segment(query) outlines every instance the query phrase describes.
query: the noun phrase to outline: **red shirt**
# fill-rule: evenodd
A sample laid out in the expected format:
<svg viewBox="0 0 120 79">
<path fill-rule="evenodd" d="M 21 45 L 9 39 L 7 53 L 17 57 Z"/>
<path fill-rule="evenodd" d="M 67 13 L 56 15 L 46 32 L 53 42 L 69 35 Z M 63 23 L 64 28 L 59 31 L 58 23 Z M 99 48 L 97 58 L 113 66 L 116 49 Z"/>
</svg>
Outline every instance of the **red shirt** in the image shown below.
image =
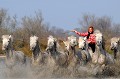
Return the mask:
<svg viewBox="0 0 120 79">
<path fill-rule="evenodd" d="M 95 36 L 94 34 L 90 34 L 89 38 L 86 40 L 90 43 L 96 43 Z M 88 36 L 88 32 L 84 33 L 81 33 L 76 31 L 74 32 L 80 36 L 85 36 L 83 37 Z"/>
</svg>

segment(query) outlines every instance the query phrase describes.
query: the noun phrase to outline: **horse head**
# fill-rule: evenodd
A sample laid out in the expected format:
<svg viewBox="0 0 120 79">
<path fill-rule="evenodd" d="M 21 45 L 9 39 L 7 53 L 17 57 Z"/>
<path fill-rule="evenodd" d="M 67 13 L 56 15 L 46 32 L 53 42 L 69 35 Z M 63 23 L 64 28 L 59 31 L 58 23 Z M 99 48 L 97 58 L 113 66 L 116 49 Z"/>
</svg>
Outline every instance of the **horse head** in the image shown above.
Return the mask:
<svg viewBox="0 0 120 79">
<path fill-rule="evenodd" d="M 70 49 L 70 47 L 74 47 L 77 46 L 77 41 L 76 37 L 72 36 L 69 36 L 67 41 L 63 41 L 64 45 L 65 45 L 65 49 L 69 51 Z"/>
<path fill-rule="evenodd" d="M 86 45 L 86 37 L 82 38 L 84 37 L 79 37 L 78 43 L 79 49 L 84 49 Z"/>
<path fill-rule="evenodd" d="M 63 41 L 64 45 L 65 45 L 65 49 L 69 51 L 70 47 L 69 41 Z"/>
<path fill-rule="evenodd" d="M 114 37 L 112 38 L 111 39 L 111 47 L 110 45 L 111 50 L 118 49 L 118 46 L 120 42 L 120 38 Z"/>
<path fill-rule="evenodd" d="M 38 41 L 38 37 L 36 36 L 31 36 L 30 39 L 30 50 L 34 51 L 32 50 L 34 50 L 36 46 Z"/>
<path fill-rule="evenodd" d="M 38 37 L 34 35 L 35 36 L 31 36 L 30 39 L 30 50 L 32 50 L 34 60 L 36 60 L 39 55 L 40 51 L 38 40 Z"/>
<path fill-rule="evenodd" d="M 48 38 L 47 47 L 46 51 L 47 50 L 51 50 L 57 47 L 57 39 L 50 35 Z"/>
<path fill-rule="evenodd" d="M 69 38 L 68 36 L 68 39 L 70 46 L 74 47 L 78 45 L 77 40 L 78 39 L 74 36 L 70 36 Z"/>
<path fill-rule="evenodd" d="M 8 49 L 11 45 L 11 44 L 13 41 L 13 36 L 11 35 L 2 35 L 2 50 L 4 50 Z"/>
<path fill-rule="evenodd" d="M 102 45 L 103 37 L 102 33 L 98 32 L 99 33 L 95 33 L 96 45 L 99 45 L 97 46 Z"/>
</svg>

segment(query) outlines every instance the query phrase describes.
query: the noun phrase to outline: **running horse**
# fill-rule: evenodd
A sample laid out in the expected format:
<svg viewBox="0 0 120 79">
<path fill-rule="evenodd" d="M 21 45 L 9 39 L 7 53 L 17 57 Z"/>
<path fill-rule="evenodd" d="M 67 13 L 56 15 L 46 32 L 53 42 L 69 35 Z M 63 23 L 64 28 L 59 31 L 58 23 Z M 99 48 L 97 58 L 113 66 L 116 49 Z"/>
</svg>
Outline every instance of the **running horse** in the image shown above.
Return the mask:
<svg viewBox="0 0 120 79">
<path fill-rule="evenodd" d="M 68 57 L 67 59 L 67 54 L 62 50 L 57 40 L 57 39 L 50 35 L 48 38 L 47 46 L 46 50 L 49 54 L 54 60 L 56 64 L 56 65 L 61 66 L 61 67 L 66 66 L 67 62 Z"/>
<path fill-rule="evenodd" d="M 13 36 L 11 35 L 2 35 L 2 50 L 4 50 L 6 55 L 6 66 L 10 68 L 11 68 L 17 64 L 17 63 L 21 64 L 21 65 L 26 63 L 26 58 L 25 54 L 21 51 L 15 51 L 13 47 Z"/>
</svg>

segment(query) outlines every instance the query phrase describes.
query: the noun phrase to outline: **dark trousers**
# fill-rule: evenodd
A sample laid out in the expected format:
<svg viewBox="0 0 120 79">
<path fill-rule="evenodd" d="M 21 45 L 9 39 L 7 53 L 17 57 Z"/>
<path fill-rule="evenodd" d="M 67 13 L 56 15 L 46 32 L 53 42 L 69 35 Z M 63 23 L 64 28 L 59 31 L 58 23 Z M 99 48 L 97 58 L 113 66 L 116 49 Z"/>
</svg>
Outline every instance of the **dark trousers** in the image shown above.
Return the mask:
<svg viewBox="0 0 120 79">
<path fill-rule="evenodd" d="M 94 54 L 95 50 L 95 44 L 93 43 L 89 43 L 88 46 L 89 48 L 90 46 Z"/>
</svg>

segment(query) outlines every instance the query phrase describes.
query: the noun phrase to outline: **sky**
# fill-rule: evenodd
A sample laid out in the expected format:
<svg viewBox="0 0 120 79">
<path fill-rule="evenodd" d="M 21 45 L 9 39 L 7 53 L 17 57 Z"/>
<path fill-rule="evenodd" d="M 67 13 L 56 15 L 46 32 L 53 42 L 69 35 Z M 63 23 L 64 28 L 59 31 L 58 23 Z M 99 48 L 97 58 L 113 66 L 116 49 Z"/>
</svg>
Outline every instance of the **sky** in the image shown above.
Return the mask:
<svg viewBox="0 0 120 79">
<path fill-rule="evenodd" d="M 59 27 L 64 29 L 69 30 L 79 27 L 80 27 L 79 20 L 83 18 L 81 17 L 85 14 L 90 14 L 94 15 L 98 17 L 104 16 L 108 16 L 111 17 L 113 22 L 116 23 L 120 23 L 120 9 L 119 11 L 120 5 L 120 0 L 0 0 L 0 8 L 6 9 L 11 16 L 16 15 L 17 15 L 18 18 L 22 18 L 24 16 L 33 16 L 35 15 L 35 11 L 41 11 L 45 23 L 49 23 L 52 27 L 53 26 Z"/>
</svg>

